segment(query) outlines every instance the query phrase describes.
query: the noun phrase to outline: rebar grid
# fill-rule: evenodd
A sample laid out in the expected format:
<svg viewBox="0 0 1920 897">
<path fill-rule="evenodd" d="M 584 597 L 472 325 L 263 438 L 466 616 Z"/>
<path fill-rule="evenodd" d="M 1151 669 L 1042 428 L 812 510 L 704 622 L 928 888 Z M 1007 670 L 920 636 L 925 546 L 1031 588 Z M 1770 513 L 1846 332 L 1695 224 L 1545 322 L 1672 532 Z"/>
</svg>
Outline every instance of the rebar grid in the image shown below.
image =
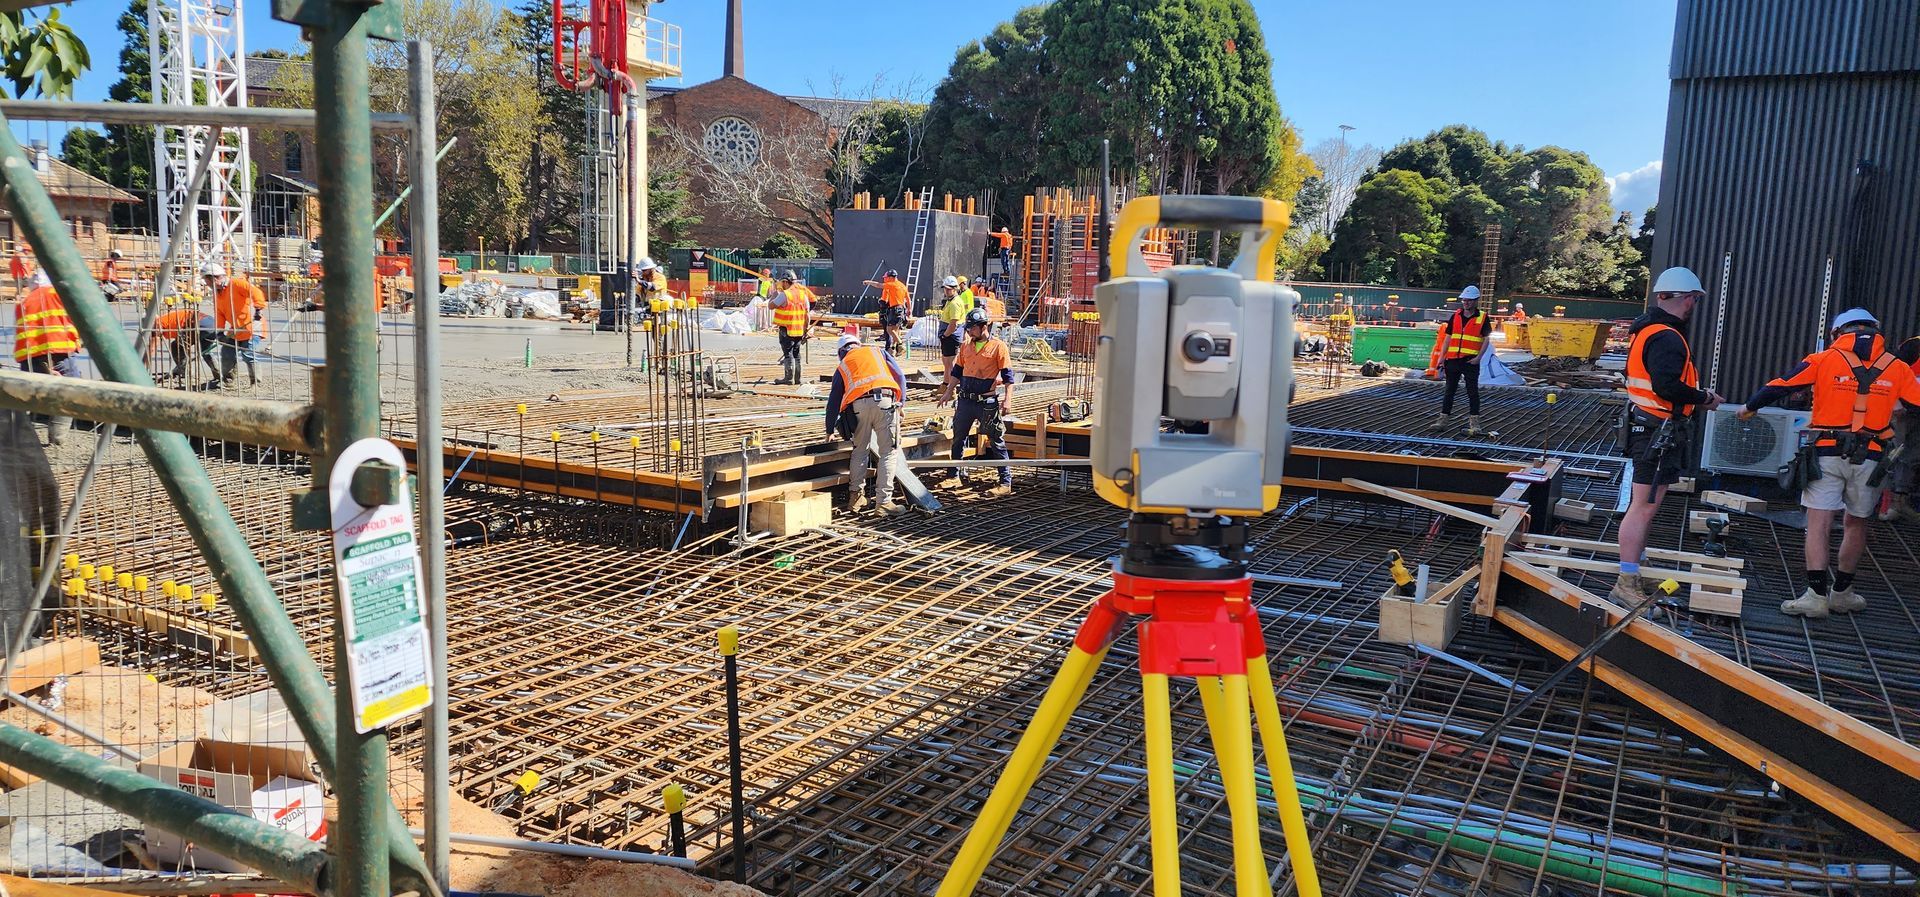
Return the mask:
<svg viewBox="0 0 1920 897">
<path fill-rule="evenodd" d="M 1530 387 L 1482 387 L 1482 419 L 1494 436 L 1466 438 L 1458 428 L 1437 432 L 1428 428 L 1440 409 L 1443 386 L 1432 381 L 1349 378 L 1334 386 L 1320 386 L 1318 377 L 1301 380 L 1296 402 L 1289 410 L 1289 425 L 1316 435 L 1404 436 L 1419 439 L 1442 439 L 1560 453 L 1607 455 L 1614 451 L 1615 431 L 1624 397 L 1611 391 Z M 1465 396 L 1456 396 L 1455 413 L 1464 413 Z M 1551 406 L 1545 400 L 1547 393 L 1554 393 L 1558 400 Z"/>
</svg>

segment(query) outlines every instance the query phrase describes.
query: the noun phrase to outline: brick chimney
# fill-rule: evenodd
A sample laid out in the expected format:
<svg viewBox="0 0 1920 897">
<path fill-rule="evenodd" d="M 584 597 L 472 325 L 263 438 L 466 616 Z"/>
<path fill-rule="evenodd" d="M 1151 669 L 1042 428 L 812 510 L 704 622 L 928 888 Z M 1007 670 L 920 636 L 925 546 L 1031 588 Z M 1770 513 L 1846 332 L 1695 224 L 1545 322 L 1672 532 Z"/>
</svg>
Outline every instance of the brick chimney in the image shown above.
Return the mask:
<svg viewBox="0 0 1920 897">
<path fill-rule="evenodd" d="M 40 173 L 48 173 L 50 169 L 50 156 L 47 143 L 42 140 L 32 140 L 30 147 L 30 156 L 34 169 Z"/>
<path fill-rule="evenodd" d="M 725 56 L 722 76 L 744 78 L 744 53 L 742 0 L 729 0 L 726 25 Z"/>
</svg>

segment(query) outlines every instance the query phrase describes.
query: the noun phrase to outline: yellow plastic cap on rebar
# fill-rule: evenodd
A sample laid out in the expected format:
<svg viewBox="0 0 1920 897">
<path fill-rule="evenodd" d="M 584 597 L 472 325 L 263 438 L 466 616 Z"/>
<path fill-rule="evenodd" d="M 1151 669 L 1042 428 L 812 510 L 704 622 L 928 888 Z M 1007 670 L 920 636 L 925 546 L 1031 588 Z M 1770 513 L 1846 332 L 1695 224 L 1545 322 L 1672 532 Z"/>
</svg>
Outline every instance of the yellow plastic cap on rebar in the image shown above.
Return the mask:
<svg viewBox="0 0 1920 897">
<path fill-rule="evenodd" d="M 685 806 L 686 800 L 683 788 L 678 784 L 669 784 L 663 788 L 662 792 L 665 809 L 669 814 L 681 813 Z"/>
<path fill-rule="evenodd" d="M 557 442 L 561 439 L 561 435 L 559 431 L 555 430 L 550 433 L 550 441 Z"/>
<path fill-rule="evenodd" d="M 164 580 L 161 585 L 162 593 L 164 597 L 171 599 L 175 597 L 178 586 L 173 580 Z"/>
<path fill-rule="evenodd" d="M 1546 394 L 1545 400 L 1548 405 L 1557 404 L 1557 393 L 1550 392 Z"/>
<path fill-rule="evenodd" d="M 85 581 L 77 576 L 66 580 L 66 594 L 70 596 L 76 596 L 85 594 Z"/>
<path fill-rule="evenodd" d="M 717 634 L 720 652 L 724 656 L 732 656 L 737 654 L 739 637 L 739 631 L 736 625 L 728 625 L 718 630 Z"/>
<path fill-rule="evenodd" d="M 150 590 L 150 581 L 148 577 L 144 575 L 135 575 L 133 578 L 133 589 L 137 592 L 144 594 Z"/>
<path fill-rule="evenodd" d="M 76 571 L 80 565 L 80 556 L 76 553 L 66 553 L 63 558 L 63 569 L 69 572 Z"/>
<path fill-rule="evenodd" d="M 134 585 L 134 579 L 133 574 L 122 572 L 116 576 L 116 585 L 123 590 L 132 590 Z"/>
<path fill-rule="evenodd" d="M 519 788 L 522 793 L 530 795 L 540 784 L 541 778 L 537 772 L 529 770 L 516 777 L 513 781 L 514 785 Z"/>
<path fill-rule="evenodd" d="M 632 436 L 630 439 L 630 446 L 636 449 L 640 447 L 641 441 L 640 437 L 636 436 Z"/>
<path fill-rule="evenodd" d="M 102 565 L 97 568 L 98 578 L 104 583 L 111 583 L 115 577 L 115 568 L 111 565 Z"/>
<path fill-rule="evenodd" d="M 203 593 L 200 597 L 200 603 L 203 610 L 210 612 L 214 610 L 217 604 L 217 597 L 214 592 Z"/>
<path fill-rule="evenodd" d="M 670 451 L 677 452 L 681 451 L 682 443 L 680 439 L 676 437 L 671 439 L 669 447 Z"/>
<path fill-rule="evenodd" d="M 96 575 L 96 570 L 93 564 L 79 564 L 78 572 L 81 579 L 90 581 L 94 579 Z"/>
<path fill-rule="evenodd" d="M 516 414 L 523 415 L 528 414 L 528 405 L 521 403 L 515 406 Z"/>
<path fill-rule="evenodd" d="M 1676 593 L 1680 587 L 1680 583 L 1670 577 L 1659 584 L 1659 588 L 1666 594 L 1670 596 Z"/>
</svg>

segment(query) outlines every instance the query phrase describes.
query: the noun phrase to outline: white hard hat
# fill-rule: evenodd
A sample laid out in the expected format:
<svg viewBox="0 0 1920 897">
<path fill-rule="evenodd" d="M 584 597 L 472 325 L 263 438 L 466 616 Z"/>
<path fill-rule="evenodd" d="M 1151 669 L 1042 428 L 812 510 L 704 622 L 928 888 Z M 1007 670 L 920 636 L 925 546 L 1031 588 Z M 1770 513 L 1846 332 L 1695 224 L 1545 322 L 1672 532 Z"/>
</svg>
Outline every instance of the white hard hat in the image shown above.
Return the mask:
<svg viewBox="0 0 1920 897">
<path fill-rule="evenodd" d="M 652 269 L 657 267 L 654 261 L 651 257 L 643 257 L 639 263 L 639 270 L 645 270 Z"/>
<path fill-rule="evenodd" d="M 961 285 L 957 277 L 949 275 L 944 278 L 942 282 L 942 286 L 945 287 L 957 288 Z"/>
<path fill-rule="evenodd" d="M 203 277 L 212 277 L 217 278 L 227 276 L 227 271 L 221 264 L 214 262 L 209 262 L 204 264 L 200 272 Z"/>
<path fill-rule="evenodd" d="M 785 279 L 797 282 L 801 280 L 796 271 L 789 269 L 783 276 Z"/>
<path fill-rule="evenodd" d="M 1831 325 L 1830 332 L 1836 332 L 1847 326 L 1864 323 L 1876 327 L 1880 326 L 1877 318 L 1863 308 L 1854 307 L 1843 311 L 1836 315 Z"/>
<path fill-rule="evenodd" d="M 1524 309 L 1524 302 L 1515 302 L 1515 309 Z"/>
<path fill-rule="evenodd" d="M 1672 267 L 1663 271 L 1654 282 L 1652 293 L 1656 296 L 1663 293 L 1705 293 L 1704 288 L 1700 280 L 1692 271 L 1684 267 Z"/>
<path fill-rule="evenodd" d="M 35 270 L 32 276 L 32 282 L 35 287 L 46 287 L 51 286 L 50 280 L 44 268 L 40 268 Z"/>
<path fill-rule="evenodd" d="M 837 341 L 837 351 L 844 352 L 851 347 L 861 345 L 861 341 L 857 335 L 851 334 L 842 334 Z"/>
<path fill-rule="evenodd" d="M 1477 285 L 1470 285 L 1461 290 L 1458 297 L 1463 300 L 1476 300 L 1480 298 L 1481 293 Z"/>
</svg>

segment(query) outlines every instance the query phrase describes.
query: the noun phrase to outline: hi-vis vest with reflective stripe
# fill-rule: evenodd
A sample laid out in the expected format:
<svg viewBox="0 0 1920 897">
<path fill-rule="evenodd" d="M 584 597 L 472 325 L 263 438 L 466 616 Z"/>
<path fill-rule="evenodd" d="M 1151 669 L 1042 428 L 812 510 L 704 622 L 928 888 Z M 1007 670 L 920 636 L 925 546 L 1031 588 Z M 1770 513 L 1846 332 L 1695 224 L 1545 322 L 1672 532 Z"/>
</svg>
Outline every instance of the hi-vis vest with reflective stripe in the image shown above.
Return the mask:
<svg viewBox="0 0 1920 897">
<path fill-rule="evenodd" d="M 1464 310 L 1457 310 L 1448 326 L 1446 338 L 1441 355 L 1442 360 L 1476 357 L 1483 351 L 1486 328 L 1486 313 L 1482 312 L 1469 319 L 1464 317 Z M 1475 326 L 1478 332 L 1474 333 L 1464 333 L 1469 323 Z"/>
<path fill-rule="evenodd" d="M 846 386 L 839 409 L 844 411 L 857 399 L 876 389 L 893 389 L 898 396 L 901 387 L 895 379 L 879 349 L 874 347 L 859 346 L 849 350 L 840 362 L 839 372 Z"/>
<path fill-rule="evenodd" d="M 1644 360 L 1644 348 L 1649 338 L 1662 332 L 1672 332 L 1681 338 L 1686 360 L 1680 379 L 1685 386 L 1698 388 L 1698 375 L 1683 333 L 1667 324 L 1653 324 L 1642 329 L 1634 335 L 1627 354 L 1626 391 L 1635 408 L 1657 419 L 1669 419 L 1676 407 L 1655 393 L 1650 375 Z M 1694 408 L 1690 405 L 1681 405 L 1678 409 L 1682 417 L 1689 416 Z"/>
<path fill-rule="evenodd" d="M 24 362 L 31 358 L 54 354 L 75 354 L 80 348 L 79 334 L 53 287 L 40 287 L 30 292 L 16 307 L 14 358 L 17 362 Z"/>
<path fill-rule="evenodd" d="M 776 328 L 785 332 L 791 337 L 800 337 L 805 335 L 807 327 L 809 301 L 806 289 L 797 285 L 782 292 L 787 304 L 773 309 L 773 320 Z"/>
<path fill-rule="evenodd" d="M 1859 346 L 1849 334 L 1824 351 L 1809 358 L 1808 363 L 1813 368 L 1811 429 L 1825 432 L 1814 443 L 1820 447 L 1837 446 L 1836 436 L 1840 432 L 1864 433 L 1874 437 L 1868 449 L 1875 453 L 1882 449 L 1880 441 L 1891 436 L 1891 418 L 1897 399 L 1894 381 L 1882 377 L 1898 359 L 1885 351 L 1882 338 L 1875 334 L 1867 341 L 1872 362 L 1865 362 L 1853 351 Z M 1769 385 L 1793 385 L 1776 379 Z"/>
</svg>

